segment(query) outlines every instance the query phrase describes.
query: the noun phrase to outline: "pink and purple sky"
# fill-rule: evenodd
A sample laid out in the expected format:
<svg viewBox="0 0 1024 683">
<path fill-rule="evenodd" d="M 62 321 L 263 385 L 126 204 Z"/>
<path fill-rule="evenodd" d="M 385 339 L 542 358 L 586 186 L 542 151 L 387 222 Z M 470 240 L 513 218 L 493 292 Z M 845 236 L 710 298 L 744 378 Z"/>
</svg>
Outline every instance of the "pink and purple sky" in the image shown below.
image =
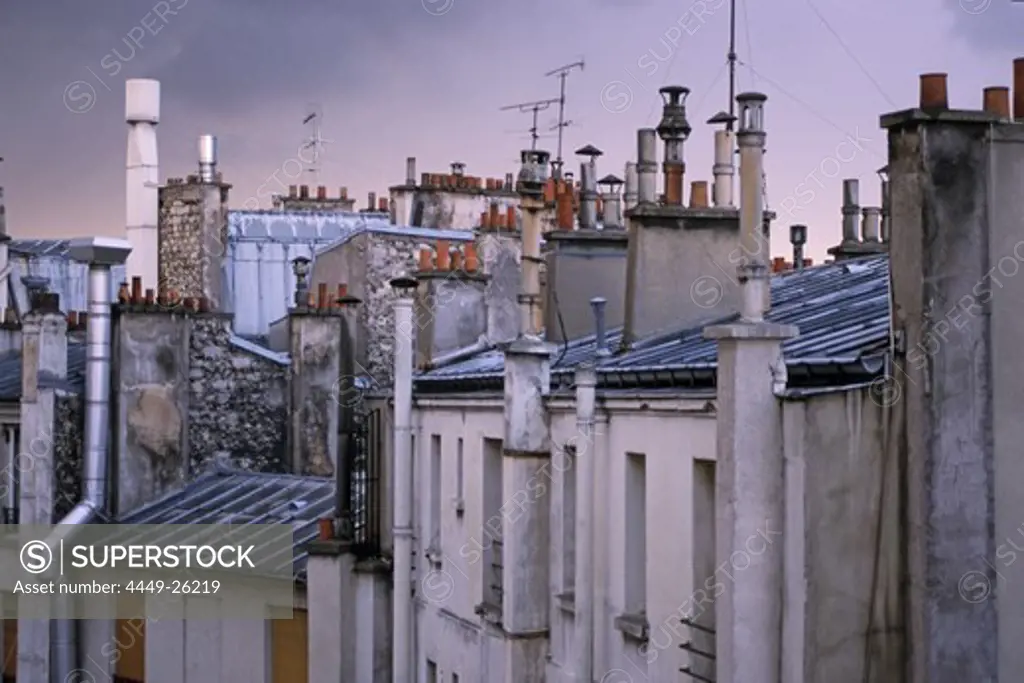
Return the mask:
<svg viewBox="0 0 1024 683">
<path fill-rule="evenodd" d="M 0 11 L 0 155 L 0 184 L 6 188 L 9 231 L 17 238 L 123 234 L 125 127 L 124 78 L 155 78 L 162 82 L 162 120 L 158 129 L 162 180 L 195 171 L 197 135 L 210 132 L 220 138 L 220 169 L 234 187 L 232 205 L 240 208 L 274 174 L 286 181 L 307 131 L 300 123 L 312 102 L 321 106 L 327 142 L 319 180 L 333 191 L 345 184 L 362 205 L 367 194 L 403 181 L 406 156 L 417 156 L 419 172 L 445 172 L 452 161 L 466 162 L 468 174 L 491 177 L 515 170 L 520 148 L 529 147 L 529 114 L 498 111 L 504 105 L 558 96 L 558 82 L 543 73 L 583 57 L 586 67 L 569 75 L 566 147 L 569 166 L 579 172 L 572 150 L 589 143 L 604 150 L 597 173 L 622 175 L 624 162 L 636 158 L 636 129 L 655 126 L 660 115 L 659 87 L 672 83 L 691 87 L 689 116 L 694 129 L 686 148 L 687 180 L 711 179 L 712 129 L 704 121 L 727 104 L 728 0 L 517 0 L 410 0 L 269 2 L 265 0 L 106 0 L 102 3 L 55 0 L 44 3 L 7 3 Z M 982 87 L 1010 84 L 1012 59 L 1024 55 L 1024 4 L 1005 0 L 775 0 L 737 0 L 738 89 L 766 93 L 768 206 L 778 212 L 773 252 L 788 254 L 788 224 L 809 224 L 809 254 L 819 261 L 840 236 L 841 179 L 860 178 L 862 204 L 878 205 L 878 168 L 885 164 L 885 139 L 877 124 L 880 113 L 916 105 L 919 73 L 948 71 L 951 107 L 980 108 Z M 544 129 L 555 123 L 556 108 L 540 113 Z M 553 151 L 557 140 L 548 131 L 540 145 Z M 314 184 L 307 175 L 291 182 Z"/>
</svg>

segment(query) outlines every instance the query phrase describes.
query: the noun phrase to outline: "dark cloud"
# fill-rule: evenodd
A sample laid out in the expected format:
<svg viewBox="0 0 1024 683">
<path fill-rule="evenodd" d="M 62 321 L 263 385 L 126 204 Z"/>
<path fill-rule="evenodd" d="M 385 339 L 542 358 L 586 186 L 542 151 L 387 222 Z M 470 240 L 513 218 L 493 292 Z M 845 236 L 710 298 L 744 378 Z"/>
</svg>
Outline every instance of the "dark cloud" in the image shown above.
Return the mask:
<svg viewBox="0 0 1024 683">
<path fill-rule="evenodd" d="M 1008 49 L 1015 49 L 1024 53 L 1024 2 L 1017 0 L 943 0 L 945 8 L 952 14 L 954 34 L 963 37 L 971 46 L 981 50 L 1002 52 Z"/>
<path fill-rule="evenodd" d="M 121 90 L 124 78 L 155 77 L 187 107 L 220 112 L 238 112 L 267 102 L 269 92 L 275 98 L 320 98 L 341 92 L 364 93 L 388 74 L 389 56 L 422 42 L 454 37 L 480 16 L 478 6 L 465 0 L 376 0 L 369 2 L 314 0 L 292 3 L 263 0 L 148 0 L 144 3 L 115 0 L 93 3 L 59 1 L 42 4 L 20 3 L 3 9 L 5 29 L 0 29 L 4 52 L 21 54 L 32 62 L 34 72 L 66 73 L 69 82 L 79 77 L 100 89 Z"/>
</svg>

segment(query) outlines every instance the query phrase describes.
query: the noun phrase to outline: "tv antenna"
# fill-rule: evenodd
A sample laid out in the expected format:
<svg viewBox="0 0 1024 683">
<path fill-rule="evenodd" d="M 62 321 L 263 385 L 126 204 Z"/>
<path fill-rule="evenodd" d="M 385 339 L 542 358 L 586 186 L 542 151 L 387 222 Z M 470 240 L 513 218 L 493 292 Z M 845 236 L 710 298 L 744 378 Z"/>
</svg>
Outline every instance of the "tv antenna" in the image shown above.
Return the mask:
<svg viewBox="0 0 1024 683">
<path fill-rule="evenodd" d="M 726 125 L 726 130 L 730 132 L 734 130 L 735 118 L 736 74 L 737 57 L 736 48 L 736 0 L 730 0 L 730 38 L 729 51 L 727 56 L 729 68 L 729 120 Z"/>
<path fill-rule="evenodd" d="M 523 113 L 532 112 L 532 125 L 529 131 L 532 141 L 531 146 L 531 150 L 536 150 L 537 142 L 539 138 L 538 127 L 538 118 L 539 112 L 548 109 L 551 105 L 559 102 L 558 98 L 549 99 L 510 105 L 499 109 L 502 111 L 517 110 Z"/>
<path fill-rule="evenodd" d="M 300 155 L 300 159 L 306 166 L 305 170 L 312 178 L 312 185 L 319 186 L 322 154 L 324 146 L 324 139 L 322 135 L 322 121 L 323 117 L 322 110 L 319 104 L 312 104 L 307 107 L 307 112 L 302 121 L 308 132 L 302 146 L 302 150 L 311 150 L 310 156 L 308 160 Z"/>
<path fill-rule="evenodd" d="M 559 67 L 546 73 L 545 77 L 556 76 L 559 78 L 560 82 L 559 111 L 558 123 L 556 127 L 558 131 L 557 156 L 554 166 L 556 179 L 560 179 L 563 162 L 562 156 L 563 140 L 563 130 L 573 122 L 565 120 L 564 116 L 566 100 L 566 78 L 573 69 L 578 68 L 582 71 L 586 63 L 582 60 Z"/>
</svg>

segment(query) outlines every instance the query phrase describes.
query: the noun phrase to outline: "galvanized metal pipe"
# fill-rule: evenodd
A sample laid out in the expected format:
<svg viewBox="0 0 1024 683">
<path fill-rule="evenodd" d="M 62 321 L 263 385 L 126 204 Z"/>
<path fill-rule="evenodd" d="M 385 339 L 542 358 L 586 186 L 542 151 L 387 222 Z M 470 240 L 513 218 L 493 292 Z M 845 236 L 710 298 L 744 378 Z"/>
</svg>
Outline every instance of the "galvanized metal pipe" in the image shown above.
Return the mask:
<svg viewBox="0 0 1024 683">
<path fill-rule="evenodd" d="M 624 193 L 623 200 L 627 211 L 635 207 L 638 202 L 638 179 L 637 164 L 634 162 L 627 162 L 625 166 Z"/>
<path fill-rule="evenodd" d="M 579 228 L 585 230 L 592 230 L 596 228 L 597 220 L 597 206 L 596 163 L 592 157 L 588 161 L 581 163 L 581 197 L 579 213 Z"/>
<path fill-rule="evenodd" d="M 733 188 L 735 168 L 733 160 L 735 145 L 735 138 L 732 131 L 724 130 L 717 130 L 714 135 L 714 158 L 713 173 L 714 177 L 713 194 L 713 206 L 723 208 L 734 208 Z"/>
<path fill-rule="evenodd" d="M 133 247 L 127 263 L 127 278 L 143 277 L 143 289 L 158 288 L 158 191 L 159 175 L 156 127 L 160 118 L 160 82 L 147 79 L 128 79 L 126 83 L 126 120 L 129 126 L 126 167 L 126 237 Z"/>
<path fill-rule="evenodd" d="M 638 134 L 638 160 L 636 164 L 638 180 L 638 203 L 656 203 L 657 157 L 657 134 L 655 129 L 639 129 Z"/>
</svg>

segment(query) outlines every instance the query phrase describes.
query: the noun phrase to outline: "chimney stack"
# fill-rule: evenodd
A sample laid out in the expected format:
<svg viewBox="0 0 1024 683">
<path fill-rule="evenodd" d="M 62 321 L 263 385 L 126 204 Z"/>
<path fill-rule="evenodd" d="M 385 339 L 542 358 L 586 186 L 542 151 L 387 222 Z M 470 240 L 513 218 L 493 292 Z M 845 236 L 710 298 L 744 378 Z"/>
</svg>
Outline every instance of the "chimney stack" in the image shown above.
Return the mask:
<svg viewBox="0 0 1024 683">
<path fill-rule="evenodd" d="M 804 267 L 804 246 L 806 242 L 807 232 L 807 226 L 802 224 L 790 225 L 790 240 L 793 250 L 793 262 L 795 270 L 802 270 Z"/>
<path fill-rule="evenodd" d="M 575 217 L 573 203 L 573 196 L 572 189 L 564 184 L 560 189 L 559 193 L 556 199 L 556 223 L 559 230 L 568 231 L 574 230 Z"/>
<path fill-rule="evenodd" d="M 544 209 L 543 192 L 546 181 L 550 154 L 540 150 L 525 150 L 521 152 L 522 166 L 517 179 L 517 189 L 521 198 L 520 207 L 522 211 L 522 250 L 520 306 L 521 331 L 524 336 L 539 337 L 541 323 L 539 319 L 540 307 L 540 240 L 541 236 L 540 211 Z"/>
<path fill-rule="evenodd" d="M 371 212 L 375 211 L 377 207 L 376 194 L 375 192 L 368 192 L 368 198 L 367 211 Z"/>
<path fill-rule="evenodd" d="M 656 132 L 663 139 L 665 148 L 663 168 L 664 174 L 664 186 L 665 204 L 675 206 L 682 206 L 685 168 L 684 157 L 684 144 L 692 129 L 687 120 L 685 102 L 690 92 L 688 88 L 681 86 L 666 86 L 659 90 L 664 102 L 663 115 Z"/>
<path fill-rule="evenodd" d="M 1013 60 L 1013 120 L 1019 123 L 1024 122 L 1024 57 Z"/>
<path fill-rule="evenodd" d="M 739 279 L 742 287 L 741 310 L 742 318 L 749 322 L 762 322 L 767 311 L 769 298 L 768 246 L 765 242 L 763 229 L 764 211 L 764 165 L 763 160 L 766 135 L 764 128 L 764 104 L 768 97 L 764 94 L 751 92 L 738 95 L 736 99 L 739 106 L 739 128 L 737 137 L 740 153 L 740 239 L 744 257 L 739 269 Z"/>
<path fill-rule="evenodd" d="M 734 162 L 735 136 L 730 127 L 737 118 L 725 112 L 720 112 L 708 120 L 708 124 L 722 124 L 727 127 L 714 132 L 714 164 L 713 169 L 714 183 L 712 191 L 714 208 L 734 208 L 733 189 L 735 169 Z"/>
<path fill-rule="evenodd" d="M 625 210 L 628 211 L 635 207 L 638 202 L 638 181 L 637 166 L 636 162 L 626 162 L 625 169 L 625 178 L 623 198 L 624 206 Z"/>
<path fill-rule="evenodd" d="M 881 230 L 881 208 L 877 207 L 864 207 L 862 210 L 862 241 L 866 243 L 879 243 Z"/>
<path fill-rule="evenodd" d="M 590 302 L 593 310 L 595 331 L 595 339 L 596 355 L 600 358 L 607 357 L 611 355 L 607 347 L 606 332 L 606 324 L 605 307 L 607 303 L 606 299 L 602 297 L 593 297 Z"/>
<path fill-rule="evenodd" d="M 603 230 L 620 230 L 624 227 L 621 200 L 621 189 L 623 180 L 610 174 L 600 180 L 599 184 L 606 188 L 605 192 L 601 195 L 603 204 L 602 226 Z"/>
<path fill-rule="evenodd" d="M 604 153 L 591 144 L 576 150 L 576 154 L 588 158 L 581 165 L 581 198 L 579 216 L 579 227 L 583 230 L 594 230 L 597 226 L 597 195 L 596 158 Z"/>
<path fill-rule="evenodd" d="M 132 248 L 127 258 L 126 269 L 128 277 L 142 276 L 147 286 L 156 287 L 158 267 L 159 173 L 156 128 L 160 118 L 160 82 L 148 79 L 130 79 L 125 81 L 126 95 L 125 106 L 126 120 L 129 126 L 126 169 L 126 236 Z"/>
<path fill-rule="evenodd" d="M 882 207 L 880 233 L 880 237 L 883 243 L 889 243 L 891 236 L 890 207 L 891 205 L 889 180 L 883 180 L 881 184 L 882 186 L 881 193 Z"/>
<path fill-rule="evenodd" d="M 309 199 L 309 186 L 304 184 L 299 187 L 299 199 Z"/>
<path fill-rule="evenodd" d="M 326 186 L 317 186 L 317 199 L 321 201 L 327 200 L 327 190 Z"/>
<path fill-rule="evenodd" d="M 204 134 L 199 137 L 198 146 L 199 178 L 202 183 L 214 183 L 216 180 L 216 171 L 218 151 L 217 139 L 214 135 Z"/>
<path fill-rule="evenodd" d="M 859 243 L 858 232 L 858 222 L 861 212 L 861 208 L 859 204 L 859 181 L 855 179 L 844 179 L 843 184 L 842 225 L 842 241 L 846 244 Z"/>
<path fill-rule="evenodd" d="M 657 147 L 657 130 L 646 128 L 638 130 L 638 160 L 636 165 L 638 181 L 638 204 L 652 204 L 656 202 Z"/>
<path fill-rule="evenodd" d="M 416 185 L 416 157 L 407 157 L 406 164 L 406 185 L 411 187 Z"/>
</svg>

